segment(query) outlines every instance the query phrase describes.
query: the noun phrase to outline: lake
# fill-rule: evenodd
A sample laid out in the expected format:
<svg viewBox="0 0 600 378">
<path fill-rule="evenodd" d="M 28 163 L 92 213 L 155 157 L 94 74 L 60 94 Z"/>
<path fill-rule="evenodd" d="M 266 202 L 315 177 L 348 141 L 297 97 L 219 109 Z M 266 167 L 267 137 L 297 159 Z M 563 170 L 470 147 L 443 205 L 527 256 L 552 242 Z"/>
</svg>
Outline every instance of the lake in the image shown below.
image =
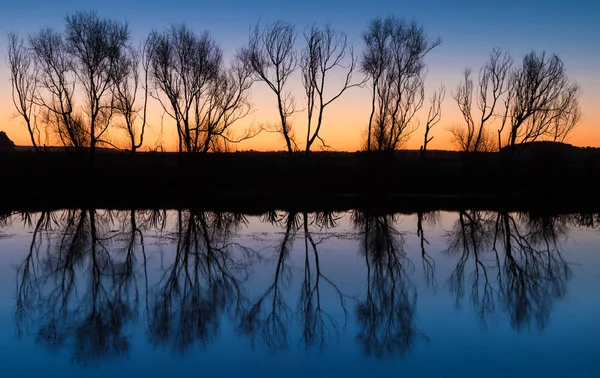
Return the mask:
<svg viewBox="0 0 600 378">
<path fill-rule="evenodd" d="M 330 377 L 334 376 L 477 377 L 600 377 L 600 250 L 600 214 L 544 214 L 486 211 L 433 212 L 409 214 L 385 214 L 356 211 L 297 213 L 274 211 L 255 215 L 182 210 L 128 211 L 78 209 L 31 213 L 14 213 L 0 217 L 0 360 L 4 377 L 86 377 L 243 376 Z"/>
</svg>

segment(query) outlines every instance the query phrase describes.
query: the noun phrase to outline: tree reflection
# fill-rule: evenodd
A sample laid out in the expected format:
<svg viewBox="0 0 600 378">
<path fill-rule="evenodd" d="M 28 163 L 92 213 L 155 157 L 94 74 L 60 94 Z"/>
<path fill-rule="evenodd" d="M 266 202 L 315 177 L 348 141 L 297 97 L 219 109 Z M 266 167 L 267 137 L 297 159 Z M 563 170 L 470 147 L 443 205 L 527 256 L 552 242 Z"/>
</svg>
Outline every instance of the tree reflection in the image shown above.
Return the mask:
<svg viewBox="0 0 600 378">
<path fill-rule="evenodd" d="M 107 224 L 112 218 L 110 212 L 99 213 L 93 209 L 76 211 L 66 211 L 60 215 L 41 213 L 35 227 L 28 255 L 18 270 L 19 278 L 17 289 L 17 319 L 34 316 L 39 327 L 35 332 L 37 342 L 50 350 L 57 350 L 68 345 L 73 347 L 73 363 L 85 365 L 127 354 L 129 349 L 129 338 L 125 333 L 125 326 L 134 314 L 127 292 L 128 287 L 118 284 L 125 282 L 115 273 L 118 261 L 108 253 L 113 240 L 108 236 Z M 45 253 L 40 255 L 41 231 L 50 231 L 52 225 L 57 225 L 60 237 L 55 244 L 49 244 Z M 121 271 L 127 277 L 132 277 L 131 272 Z"/>
<path fill-rule="evenodd" d="M 501 212 L 499 216 L 501 220 L 499 228 L 504 245 L 505 257 L 502 280 L 500 284 L 500 295 L 507 310 L 511 316 L 511 324 L 513 328 L 519 331 L 526 328 L 530 328 L 532 323 L 540 330 L 546 327 L 554 301 L 563 297 L 566 292 L 566 285 L 571 277 L 571 270 L 562 255 L 560 243 L 566 239 L 568 232 L 567 219 L 563 217 L 537 217 L 521 214 L 522 222 L 517 222 L 511 214 Z"/>
<path fill-rule="evenodd" d="M 362 345 L 365 354 L 380 357 L 385 357 L 397 355 L 404 356 L 410 349 L 419 335 L 423 336 L 414 324 L 414 314 L 417 298 L 416 290 L 410 281 L 409 274 L 414 270 L 414 266 L 405 254 L 403 235 L 394 228 L 394 224 L 397 220 L 396 216 L 388 215 L 376 216 L 364 213 L 354 212 L 352 218 L 353 224 L 361 236 L 361 253 L 364 254 L 367 268 L 367 290 L 366 299 L 357 305 L 357 319 L 360 329 L 357 338 Z"/>
<path fill-rule="evenodd" d="M 3 228 L 8 227 L 11 221 L 12 217 L 12 212 L 5 212 L 7 213 L 0 212 L 0 238 L 4 237 Z"/>
<path fill-rule="evenodd" d="M 419 237 L 421 253 L 421 258 L 426 284 L 435 291 L 437 291 L 437 283 L 435 279 L 435 261 L 427 252 L 425 247 L 429 245 L 429 241 L 427 240 L 423 226 L 423 222 L 427 222 L 430 227 L 435 225 L 437 221 L 438 213 L 436 212 L 422 213 L 424 212 L 417 212 L 417 236 Z"/>
<path fill-rule="evenodd" d="M 448 234 L 448 249 L 444 252 L 458 258 L 456 266 L 448 280 L 451 293 L 455 295 L 457 307 L 465 295 L 465 270 L 472 259 L 473 269 L 469 277 L 471 305 L 475 308 L 482 327 L 487 328 L 495 310 L 495 294 L 490 275 L 493 270 L 486 265 L 485 254 L 491 250 L 494 242 L 494 235 L 495 225 L 493 217 L 488 212 L 474 211 L 460 211 L 456 222 L 453 228 Z"/>
<path fill-rule="evenodd" d="M 32 239 L 29 245 L 28 251 L 24 260 L 19 266 L 17 270 L 17 282 L 15 316 L 18 337 L 22 337 L 26 333 L 24 329 L 32 319 L 31 317 L 39 306 L 39 295 L 41 294 L 38 285 L 38 263 L 40 249 L 43 239 L 43 233 L 49 233 L 52 228 L 52 217 L 53 213 L 47 212 L 41 212 L 36 222 L 32 235 Z M 32 213 L 23 213 L 23 220 L 24 224 L 31 227 L 34 222 Z"/>
<path fill-rule="evenodd" d="M 577 227 L 596 228 L 600 227 L 600 213 L 581 212 L 583 213 L 574 214 L 570 216 L 571 220 L 571 223 Z"/>
<path fill-rule="evenodd" d="M 174 260 L 164 271 L 162 277 L 153 290 L 153 301 L 149 315 L 148 335 L 151 343 L 158 345 L 168 345 L 175 351 L 182 353 L 186 351 L 195 343 L 205 346 L 218 334 L 221 316 L 232 311 L 237 316 L 242 313 L 247 300 L 244 295 L 242 285 L 247 273 L 247 269 L 257 256 L 254 251 L 230 240 L 235 231 L 247 222 L 243 215 L 228 213 L 209 213 L 193 211 L 178 211 L 176 239 L 177 245 Z"/>
<path fill-rule="evenodd" d="M 334 290 L 344 314 L 344 329 L 348 314 L 346 306 L 346 297 L 335 283 L 324 274 L 320 263 L 318 247 L 324 239 L 315 240 L 309 226 L 314 225 L 320 230 L 336 227 L 338 216 L 334 213 L 327 212 L 315 213 L 311 217 L 305 211 L 302 215 L 303 222 L 305 258 L 304 263 L 304 273 L 298 303 L 298 309 L 302 335 L 300 341 L 306 349 L 315 348 L 324 349 L 331 339 L 339 339 L 339 325 L 335 317 L 325 310 L 321 295 L 322 283 Z"/>
<path fill-rule="evenodd" d="M 247 293 L 247 283 L 254 263 L 265 256 L 239 243 L 238 231 L 249 222 L 244 215 L 184 210 L 168 213 L 164 210 L 134 211 L 106 211 L 84 209 L 50 212 L 13 214 L 0 220 L 7 225 L 19 217 L 33 232 L 23 260 L 17 268 L 15 318 L 18 336 L 33 334 L 37 343 L 50 351 L 68 350 L 74 364 L 88 365 L 128 355 L 131 343 L 131 325 L 143 319 L 149 343 L 183 354 L 195 346 L 206 346 L 218 336 L 224 319 L 228 317 L 238 335 L 247 338 L 252 346 L 260 346 L 270 350 L 284 348 L 296 342 L 305 349 L 323 349 L 339 340 L 348 320 L 347 301 L 344 286 L 334 283 L 332 271 L 323 260 L 325 240 L 337 237 L 331 229 L 336 227 L 341 215 L 333 212 L 299 213 L 267 212 L 260 219 L 279 229 L 273 253 L 273 271 L 264 289 L 251 298 Z M 453 258 L 453 269 L 446 283 L 458 306 L 467 298 L 484 329 L 502 312 L 508 313 L 514 330 L 543 329 L 548 323 L 554 302 L 565 295 L 571 272 L 564 258 L 561 246 L 573 225 L 595 227 L 598 216 L 585 214 L 550 216 L 535 214 L 464 210 L 457 213 L 457 220 L 446 234 L 446 255 Z M 360 239 L 360 254 L 366 270 L 366 292 L 356 305 L 357 339 L 365 354 L 380 358 L 405 356 L 419 338 L 428 339 L 415 327 L 416 289 L 410 277 L 415 269 L 405 250 L 405 235 L 396 228 L 400 216 L 356 212 L 351 213 L 351 222 Z M 428 250 L 431 225 L 436 222 L 437 213 L 416 213 L 417 257 L 420 252 L 426 284 L 435 289 L 436 263 Z M 174 253 L 161 257 L 158 276 L 150 283 L 153 252 L 145 249 L 150 230 L 173 242 Z M 291 252 L 295 240 L 299 265 L 293 268 Z M 298 339 L 290 342 L 294 325 L 298 326 Z"/>
<path fill-rule="evenodd" d="M 252 302 L 244 312 L 238 326 L 238 332 L 250 338 L 252 347 L 258 344 L 268 349 L 280 349 L 288 347 L 288 326 L 291 320 L 292 312 L 283 295 L 282 288 L 291 281 L 291 272 L 288 260 L 293 240 L 300 226 L 300 214 L 292 212 L 281 217 L 275 212 L 269 212 L 262 217 L 263 220 L 271 222 L 273 225 L 284 226 L 283 235 L 276 248 L 276 261 L 275 274 L 269 287 L 257 299 Z"/>
<path fill-rule="evenodd" d="M 449 247 L 446 252 L 454 256 L 458 256 L 458 262 L 448 282 L 451 291 L 459 304 L 465 293 L 465 272 L 469 266 L 472 271 L 469 276 L 471 303 L 478 313 L 481 325 L 485 328 L 496 313 L 497 303 L 501 303 L 504 309 L 510 314 L 512 327 L 516 330 L 529 329 L 533 323 L 540 331 L 547 325 L 553 303 L 564 296 L 571 272 L 562 255 L 561 244 L 568 235 L 569 216 L 537 216 L 530 214 L 513 214 L 506 212 L 493 213 L 489 212 L 461 211 L 453 228 L 447 235 Z"/>
</svg>

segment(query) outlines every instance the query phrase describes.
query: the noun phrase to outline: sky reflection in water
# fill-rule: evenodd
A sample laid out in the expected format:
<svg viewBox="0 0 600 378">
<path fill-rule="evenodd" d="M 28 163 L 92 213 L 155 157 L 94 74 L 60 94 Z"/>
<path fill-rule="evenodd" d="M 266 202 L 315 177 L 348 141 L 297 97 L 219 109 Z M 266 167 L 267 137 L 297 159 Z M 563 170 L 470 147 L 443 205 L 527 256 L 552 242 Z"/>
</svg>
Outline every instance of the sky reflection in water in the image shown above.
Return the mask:
<svg viewBox="0 0 600 378">
<path fill-rule="evenodd" d="M 565 215 L 545 217 L 528 214 L 473 211 L 400 215 L 376 215 L 360 212 L 334 213 L 269 213 L 258 216 L 208 212 L 71 210 L 47 213 L 17 214 L 3 218 L 0 234 L 0 344 L 6 376 L 156 376 L 199 373 L 227 376 L 281 374 L 288 376 L 377 375 L 404 373 L 421 376 L 596 376 L 600 371 L 595 352 L 600 348 L 600 332 L 596 326 L 600 309 L 597 215 Z"/>
</svg>

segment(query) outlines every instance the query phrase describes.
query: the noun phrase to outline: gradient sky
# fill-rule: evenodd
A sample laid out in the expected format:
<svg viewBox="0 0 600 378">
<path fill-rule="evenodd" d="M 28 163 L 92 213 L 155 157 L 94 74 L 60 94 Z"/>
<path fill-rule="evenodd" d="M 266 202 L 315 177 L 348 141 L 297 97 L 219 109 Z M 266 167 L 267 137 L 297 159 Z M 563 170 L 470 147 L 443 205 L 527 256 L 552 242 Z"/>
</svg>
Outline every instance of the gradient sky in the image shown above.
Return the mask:
<svg viewBox="0 0 600 378">
<path fill-rule="evenodd" d="M 600 26 L 600 4 L 589 0 L 555 1 L 508 0 L 501 2 L 446 1 L 432 0 L 426 2 L 412 1 L 323 1 L 306 0 L 301 2 L 265 1 L 146 1 L 142 3 L 122 0 L 86 1 L 5 0 L 0 3 L 0 122 L 0 128 L 20 146 L 28 143 L 27 132 L 19 119 L 14 119 L 14 110 L 10 97 L 10 78 L 6 64 L 6 33 L 13 30 L 26 35 L 46 26 L 62 29 L 65 15 L 76 10 L 95 10 L 101 15 L 128 22 L 135 40 L 143 39 L 151 29 L 162 29 L 173 23 L 183 22 L 197 31 L 208 30 L 223 48 L 228 58 L 247 41 L 249 27 L 258 21 L 271 22 L 279 19 L 294 23 L 301 32 L 308 25 L 330 22 L 334 28 L 345 31 L 359 53 L 363 49 L 361 34 L 371 18 L 391 14 L 403 18 L 414 18 L 423 25 L 431 37 L 441 37 L 444 42 L 427 56 L 426 61 L 429 67 L 426 85 L 427 96 L 443 81 L 448 89 L 441 122 L 432 132 L 435 137 L 430 148 L 451 149 L 450 134 L 443 129 L 461 121 L 457 106 L 451 98 L 465 66 L 477 70 L 486 60 L 493 47 L 499 47 L 512 54 L 517 62 L 532 49 L 558 54 L 566 65 L 569 76 L 581 85 L 583 94 L 580 101 L 583 117 L 579 126 L 568 142 L 576 145 L 600 147 Z M 369 93 L 367 89 L 356 88 L 348 92 L 326 111 L 323 137 L 336 150 L 358 150 L 369 115 Z M 254 112 L 240 123 L 239 128 L 275 119 L 274 100 L 260 83 L 252 89 Z M 283 141 L 273 134 L 262 135 L 240 145 L 240 149 L 276 150 L 285 148 Z M 148 140 L 154 140 L 160 128 L 159 112 L 156 107 Z M 306 121 L 303 113 L 294 120 L 299 141 Z M 408 148 L 419 148 L 423 133 L 417 130 L 408 144 Z M 165 123 L 165 143 L 173 145 L 175 130 Z M 292 88 L 299 104 L 303 104 L 303 91 L 297 79 Z"/>
</svg>

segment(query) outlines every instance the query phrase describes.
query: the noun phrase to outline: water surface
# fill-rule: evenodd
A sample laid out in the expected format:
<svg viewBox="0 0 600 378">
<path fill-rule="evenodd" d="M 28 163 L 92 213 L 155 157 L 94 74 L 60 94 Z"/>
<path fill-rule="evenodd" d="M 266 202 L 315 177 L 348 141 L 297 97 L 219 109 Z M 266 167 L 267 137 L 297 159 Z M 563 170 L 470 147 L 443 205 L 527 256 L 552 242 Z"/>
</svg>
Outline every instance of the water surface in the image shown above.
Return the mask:
<svg viewBox="0 0 600 378">
<path fill-rule="evenodd" d="M 595 214 L 544 216 L 532 214 L 473 211 L 383 215 L 354 211 L 335 213 L 288 213 L 275 211 L 260 215 L 182 211 L 116 211 L 81 209 L 28 214 L 15 213 L 0 220 L 0 345 L 3 376 L 96 377 L 217 375 L 222 376 L 341 376 L 505 376 L 600 377 L 600 328 L 596 327 L 600 312 L 600 232 Z"/>
</svg>

